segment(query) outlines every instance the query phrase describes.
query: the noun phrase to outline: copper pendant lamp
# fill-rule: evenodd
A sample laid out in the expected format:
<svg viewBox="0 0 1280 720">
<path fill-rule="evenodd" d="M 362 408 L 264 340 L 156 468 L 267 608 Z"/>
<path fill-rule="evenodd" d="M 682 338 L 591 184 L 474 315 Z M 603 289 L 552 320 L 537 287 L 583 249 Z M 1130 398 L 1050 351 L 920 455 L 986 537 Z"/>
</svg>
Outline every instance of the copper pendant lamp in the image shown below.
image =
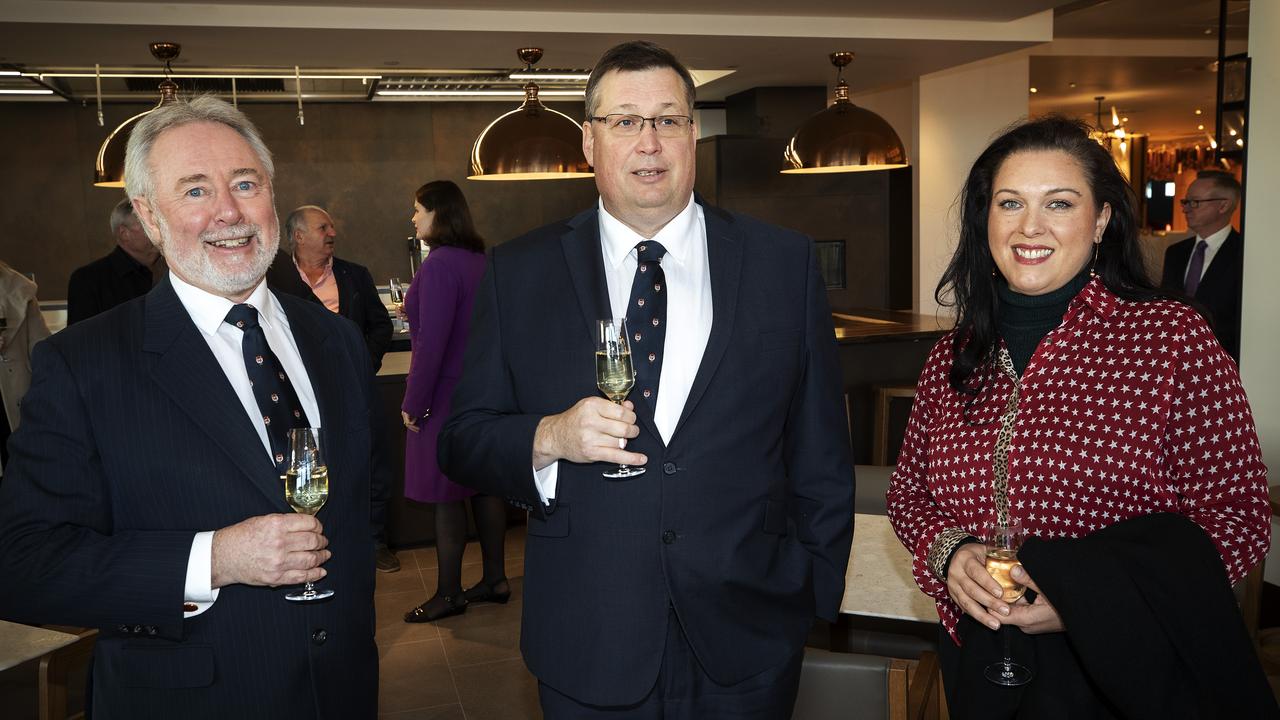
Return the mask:
<svg viewBox="0 0 1280 720">
<path fill-rule="evenodd" d="M 825 173 L 882 170 L 909 166 L 905 149 L 895 130 L 876 113 L 853 104 L 849 99 L 849 88 L 842 76 L 843 68 L 850 64 L 854 56 L 853 52 L 835 52 L 830 55 L 831 62 L 837 69 L 836 97 L 832 105 L 805 120 L 785 148 L 782 173 Z"/>
<path fill-rule="evenodd" d="M 178 86 L 168 76 L 171 71 L 171 62 L 180 55 L 181 46 L 175 43 L 159 42 L 150 44 L 151 55 L 165 64 L 166 78 L 157 86 L 161 96 L 156 106 L 125 120 L 109 134 L 100 147 L 95 164 L 94 183 L 95 187 L 124 188 L 124 166 L 126 149 L 131 132 L 137 121 L 157 108 L 177 99 Z"/>
<path fill-rule="evenodd" d="M 542 180 L 593 177 L 592 172 L 582 153 L 582 132 L 579 124 L 568 116 L 544 106 L 538 98 L 539 86 L 531 80 L 524 86 L 525 100 L 520 107 L 495 119 L 476 138 L 471 151 L 471 180 Z M 521 48 L 516 52 L 526 66 L 526 73 L 542 57 L 541 48 Z"/>
</svg>

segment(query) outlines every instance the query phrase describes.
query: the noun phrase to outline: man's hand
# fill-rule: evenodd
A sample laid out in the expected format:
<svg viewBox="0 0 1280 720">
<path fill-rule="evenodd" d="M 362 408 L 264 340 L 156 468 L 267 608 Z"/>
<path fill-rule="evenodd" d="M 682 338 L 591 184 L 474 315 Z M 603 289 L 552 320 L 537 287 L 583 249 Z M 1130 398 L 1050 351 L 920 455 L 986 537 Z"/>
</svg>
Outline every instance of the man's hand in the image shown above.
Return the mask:
<svg viewBox="0 0 1280 720">
<path fill-rule="evenodd" d="M 633 402 L 624 401 L 620 406 L 600 397 L 589 397 L 581 400 L 563 413 L 547 416 L 540 421 L 535 434 L 533 446 L 533 467 L 539 470 L 561 459 L 577 463 L 608 462 L 631 465 L 643 465 L 648 461 L 645 455 L 624 450 L 626 440 L 639 434 Z"/>
<path fill-rule="evenodd" d="M 313 516 L 291 513 L 257 516 L 216 531 L 212 539 L 211 588 L 217 588 L 233 584 L 268 586 L 291 585 L 317 581 L 328 573 L 319 566 L 331 557 L 321 523 Z"/>
<path fill-rule="evenodd" d="M 951 598 L 969 615 L 980 623 L 997 630 L 1011 612 L 1009 604 L 1003 601 L 1003 588 L 986 570 L 984 545 L 972 542 L 963 545 L 955 552 L 948 568 L 946 584 Z"/>
<path fill-rule="evenodd" d="M 1060 615 L 1021 565 L 1016 565 L 1011 573 L 1014 580 L 1023 584 L 1038 594 L 1034 603 L 1027 603 L 1024 598 L 1014 605 L 1008 617 L 1003 619 L 1003 623 L 1019 627 L 1025 634 L 1039 634 L 1064 631 L 1065 627 Z"/>
</svg>

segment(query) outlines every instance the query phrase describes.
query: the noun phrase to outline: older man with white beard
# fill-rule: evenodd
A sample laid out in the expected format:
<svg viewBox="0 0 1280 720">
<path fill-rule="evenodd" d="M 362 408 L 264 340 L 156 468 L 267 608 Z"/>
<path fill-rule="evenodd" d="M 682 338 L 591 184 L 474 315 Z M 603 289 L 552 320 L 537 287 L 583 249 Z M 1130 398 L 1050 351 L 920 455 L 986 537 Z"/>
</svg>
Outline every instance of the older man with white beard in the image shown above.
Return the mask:
<svg viewBox="0 0 1280 720">
<path fill-rule="evenodd" d="M 100 628 L 93 669 L 93 715 L 97 718 L 185 717 L 362 718 L 376 715 L 377 655 L 373 640 L 371 460 L 377 450 L 369 355 L 355 327 L 312 303 L 269 292 L 262 278 L 279 245 L 271 155 L 244 114 L 211 97 L 162 106 L 137 122 L 127 149 L 126 188 L 144 228 L 166 259 L 171 273 L 151 293 L 78 324 L 35 348 L 34 373 L 0 499 L 0 617 L 34 623 L 62 623 Z M 327 503 L 315 516 L 291 512 L 281 479 L 288 461 L 287 428 L 315 427 L 332 482 Z M 311 581 L 335 594 L 323 603 L 290 603 L 278 589 Z"/>
</svg>

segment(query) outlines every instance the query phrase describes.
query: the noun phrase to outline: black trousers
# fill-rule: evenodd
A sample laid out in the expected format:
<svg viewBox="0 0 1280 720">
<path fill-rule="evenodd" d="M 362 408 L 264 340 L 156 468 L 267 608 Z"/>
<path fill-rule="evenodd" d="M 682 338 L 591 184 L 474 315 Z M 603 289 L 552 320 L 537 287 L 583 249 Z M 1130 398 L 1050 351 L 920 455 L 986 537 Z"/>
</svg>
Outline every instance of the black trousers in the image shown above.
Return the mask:
<svg viewBox="0 0 1280 720">
<path fill-rule="evenodd" d="M 714 720 L 722 718 L 737 720 L 787 720 L 791 717 L 798 690 L 803 653 L 803 647 L 791 658 L 781 664 L 732 686 L 719 685 L 702 670 L 673 610 L 668 616 L 666 646 L 655 686 L 645 698 L 633 705 L 604 707 L 581 703 L 539 682 L 540 702 L 546 720 L 634 719 L 639 720 Z"/>
<path fill-rule="evenodd" d="M 994 632 L 965 614 L 956 628 L 963 644 L 960 648 L 940 626 L 939 657 L 950 715 L 953 720 L 1112 720 L 1117 717 L 1086 675 L 1064 632 L 1028 635 L 1012 625 Z M 1009 634 L 1011 658 L 1035 672 L 1032 681 L 1020 687 L 1004 687 L 986 680 L 984 669 L 1004 657 L 1001 632 Z M 1133 659 L 1140 663 L 1140 652 Z"/>
</svg>

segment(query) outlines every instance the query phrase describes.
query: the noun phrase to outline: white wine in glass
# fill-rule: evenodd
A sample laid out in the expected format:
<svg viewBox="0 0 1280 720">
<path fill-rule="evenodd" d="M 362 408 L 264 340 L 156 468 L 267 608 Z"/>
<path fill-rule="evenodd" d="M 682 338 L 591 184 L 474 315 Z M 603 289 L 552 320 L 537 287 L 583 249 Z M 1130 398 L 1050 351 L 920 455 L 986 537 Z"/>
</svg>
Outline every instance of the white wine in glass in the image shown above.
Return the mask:
<svg viewBox="0 0 1280 720">
<path fill-rule="evenodd" d="M 395 309 L 397 316 L 402 310 L 405 292 L 403 286 L 399 278 L 390 278 L 388 286 L 389 290 L 389 294 Z"/>
<path fill-rule="evenodd" d="M 597 386 L 613 403 L 621 404 L 634 386 L 635 374 L 627 334 L 625 318 L 599 320 L 598 325 L 598 334 L 595 354 Z M 603 473 L 604 477 L 614 479 L 629 478 L 645 473 L 646 469 L 620 464 L 617 468 Z"/>
<path fill-rule="evenodd" d="M 285 499 L 296 512 L 314 516 L 326 503 L 329 492 L 329 479 L 328 470 L 318 445 L 316 429 L 311 428 L 293 428 L 288 431 L 289 455 L 289 464 L 284 477 Z M 307 582 L 302 590 L 289 592 L 285 596 L 288 601 L 307 602 L 331 597 L 335 591 L 331 589 L 316 590 L 312 582 Z"/>
<path fill-rule="evenodd" d="M 1024 596 L 1026 587 L 1012 579 L 1011 570 L 1019 564 L 1017 554 L 1024 536 L 1020 521 L 1011 519 L 1005 524 L 994 522 L 983 527 L 983 539 L 986 550 L 986 569 L 1003 589 L 1002 600 L 1011 604 Z M 1002 625 L 998 631 L 1001 636 L 1003 657 L 987 666 L 984 673 L 988 680 L 999 685 L 1014 687 L 1029 683 L 1035 674 L 1027 665 L 1015 661 L 1011 656 L 1010 627 Z"/>
</svg>

